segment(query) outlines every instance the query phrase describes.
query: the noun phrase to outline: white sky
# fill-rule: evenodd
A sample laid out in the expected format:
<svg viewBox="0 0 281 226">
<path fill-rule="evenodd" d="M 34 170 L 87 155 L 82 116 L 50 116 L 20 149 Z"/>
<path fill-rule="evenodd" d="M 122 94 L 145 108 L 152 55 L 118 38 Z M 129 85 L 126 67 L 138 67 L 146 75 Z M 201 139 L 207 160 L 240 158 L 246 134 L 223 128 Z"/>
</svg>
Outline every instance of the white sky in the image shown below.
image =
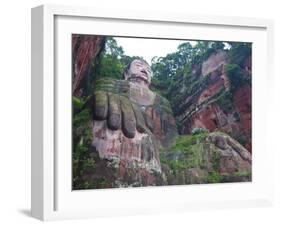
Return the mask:
<svg viewBox="0 0 281 226">
<path fill-rule="evenodd" d="M 115 41 L 116 40 L 118 45 L 123 47 L 124 53 L 124 54 L 130 56 L 142 56 L 150 65 L 151 61 L 154 56 L 163 57 L 170 53 L 176 52 L 177 50 L 178 45 L 182 44 L 183 43 L 188 41 L 184 40 L 185 41 L 177 40 L 173 40 L 157 39 L 135 38 L 123 38 L 115 37 Z M 193 44 L 195 42 L 189 41 Z"/>
</svg>

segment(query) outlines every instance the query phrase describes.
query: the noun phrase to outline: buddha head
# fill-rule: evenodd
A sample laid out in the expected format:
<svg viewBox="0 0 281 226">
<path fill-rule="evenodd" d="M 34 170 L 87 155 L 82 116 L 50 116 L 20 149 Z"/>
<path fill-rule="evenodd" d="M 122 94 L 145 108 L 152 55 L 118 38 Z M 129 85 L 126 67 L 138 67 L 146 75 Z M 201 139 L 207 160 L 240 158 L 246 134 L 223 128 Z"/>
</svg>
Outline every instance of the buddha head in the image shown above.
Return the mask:
<svg viewBox="0 0 281 226">
<path fill-rule="evenodd" d="M 140 85 L 147 86 L 147 87 L 150 85 L 152 76 L 153 76 L 152 71 L 148 63 L 145 61 L 141 59 L 135 59 L 129 64 L 124 73 L 125 80 L 127 80 L 131 82 L 136 83 Z"/>
</svg>

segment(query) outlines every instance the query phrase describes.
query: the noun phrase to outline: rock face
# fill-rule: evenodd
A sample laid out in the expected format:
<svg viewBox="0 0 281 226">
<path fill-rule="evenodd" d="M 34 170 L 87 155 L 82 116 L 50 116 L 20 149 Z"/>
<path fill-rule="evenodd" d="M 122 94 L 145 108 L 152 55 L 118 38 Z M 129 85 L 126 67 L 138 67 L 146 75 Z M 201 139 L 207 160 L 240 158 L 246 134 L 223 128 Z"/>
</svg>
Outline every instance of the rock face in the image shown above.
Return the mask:
<svg viewBox="0 0 281 226">
<path fill-rule="evenodd" d="M 91 67 L 96 58 L 102 50 L 105 44 L 105 37 L 103 36 L 81 35 L 78 35 L 72 34 L 72 55 L 73 57 L 72 62 L 73 80 L 72 78 L 73 86 L 73 96 L 79 97 L 83 94 L 84 88 L 83 83 L 85 83 L 86 76 L 90 73 Z"/>
<path fill-rule="evenodd" d="M 235 107 L 239 113 L 240 122 L 239 125 L 242 132 L 245 136 L 244 140 L 245 146 L 250 152 L 252 147 L 251 136 L 251 128 L 252 124 L 251 115 L 251 98 L 252 100 L 251 91 L 251 87 L 248 85 L 246 85 L 241 87 L 234 93 L 233 102 L 233 103 Z"/>
<path fill-rule="evenodd" d="M 227 73 L 228 67 L 231 63 L 226 52 L 222 51 L 218 51 L 210 56 L 197 71 L 192 73 L 190 77 L 190 83 L 181 87 L 181 96 L 180 101 L 173 106 L 176 119 L 181 124 L 180 133 L 183 134 L 191 134 L 191 131 L 195 128 L 204 128 L 210 131 L 221 131 L 230 135 L 241 143 L 251 152 L 251 86 L 247 83 L 242 78 L 238 86 L 234 89 Z M 240 69 L 244 77 L 250 77 L 251 73 L 250 60 L 247 58 L 244 63 L 245 67 Z M 242 76 L 237 74 L 237 76 L 243 77 Z"/>
<path fill-rule="evenodd" d="M 211 73 L 217 70 L 222 66 L 227 63 L 228 63 L 229 60 L 228 59 L 227 53 L 221 50 L 214 54 L 210 57 L 204 62 L 203 61 L 202 68 L 202 75 L 205 76 L 206 76 Z"/>
<path fill-rule="evenodd" d="M 239 171 L 245 172 L 249 172 L 251 171 L 251 167 L 252 159 L 250 152 L 246 149 L 239 143 L 229 136 L 220 132 L 218 133 L 219 132 L 215 133 L 212 133 L 207 136 L 206 141 L 212 144 L 217 148 L 219 148 L 215 151 L 219 152 L 220 159 L 217 170 L 221 173 L 232 174 Z"/>
</svg>

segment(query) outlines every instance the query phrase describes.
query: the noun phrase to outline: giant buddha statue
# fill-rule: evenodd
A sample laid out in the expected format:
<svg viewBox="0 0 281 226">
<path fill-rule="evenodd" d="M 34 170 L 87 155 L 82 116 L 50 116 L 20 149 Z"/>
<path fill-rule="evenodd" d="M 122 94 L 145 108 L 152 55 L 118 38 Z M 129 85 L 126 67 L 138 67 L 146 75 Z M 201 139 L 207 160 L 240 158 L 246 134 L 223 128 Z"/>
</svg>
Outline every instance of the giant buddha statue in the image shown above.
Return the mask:
<svg viewBox="0 0 281 226">
<path fill-rule="evenodd" d="M 150 89 L 151 80 L 153 75 L 152 71 L 148 63 L 141 59 L 134 59 L 124 71 L 124 80 L 117 80 L 109 78 L 105 78 L 97 80 L 94 88 L 94 93 L 92 97 L 91 107 L 93 112 L 93 121 L 92 125 L 93 133 L 93 139 L 92 146 L 94 151 L 98 153 L 99 158 L 108 160 L 120 170 L 120 176 L 122 181 L 122 169 L 125 171 L 130 168 L 145 169 L 148 173 L 161 172 L 161 167 L 159 157 L 159 152 L 161 148 L 169 147 L 174 141 L 177 135 L 176 125 L 169 102 L 166 99 Z M 151 182 L 146 183 L 151 185 Z"/>
</svg>

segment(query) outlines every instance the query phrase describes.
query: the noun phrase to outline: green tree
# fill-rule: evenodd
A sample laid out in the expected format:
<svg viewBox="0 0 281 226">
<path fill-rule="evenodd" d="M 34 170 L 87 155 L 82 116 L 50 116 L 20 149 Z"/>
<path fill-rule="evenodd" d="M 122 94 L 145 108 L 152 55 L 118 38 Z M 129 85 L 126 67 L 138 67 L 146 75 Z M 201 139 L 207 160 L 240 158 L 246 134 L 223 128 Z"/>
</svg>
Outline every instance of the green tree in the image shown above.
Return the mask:
<svg viewBox="0 0 281 226">
<path fill-rule="evenodd" d="M 228 42 L 228 43 L 230 46 L 229 54 L 231 62 L 240 66 L 241 67 L 243 67 L 243 64 L 247 57 L 248 58 L 251 54 L 252 44 L 250 43 L 244 43 L 232 42 Z"/>
<path fill-rule="evenodd" d="M 123 56 L 124 52 L 122 47 L 120 46 L 118 46 L 117 41 L 112 37 L 107 37 L 106 41 L 105 50 L 106 55 L 110 55 L 115 56 L 119 58 L 122 56 Z"/>
<path fill-rule="evenodd" d="M 123 73 L 125 69 L 130 63 L 133 59 L 139 58 L 143 58 L 142 57 L 134 56 L 128 56 L 124 54 L 124 51 L 122 47 L 118 45 L 117 41 L 112 37 L 107 37 L 104 51 L 103 51 L 99 60 L 94 66 L 95 70 L 94 75 L 95 73 L 95 80 L 99 79 L 100 78 L 108 77 L 116 79 L 123 79 Z"/>
<path fill-rule="evenodd" d="M 95 66 L 94 64 L 95 72 L 95 80 L 100 78 L 103 77 L 109 77 L 117 79 L 122 79 L 123 77 L 123 73 L 125 66 L 126 66 L 122 60 L 122 59 L 126 59 L 128 58 L 124 54 L 123 48 L 117 44 L 116 40 L 112 37 L 107 37 L 104 51 L 103 51 L 99 60 Z"/>
</svg>

